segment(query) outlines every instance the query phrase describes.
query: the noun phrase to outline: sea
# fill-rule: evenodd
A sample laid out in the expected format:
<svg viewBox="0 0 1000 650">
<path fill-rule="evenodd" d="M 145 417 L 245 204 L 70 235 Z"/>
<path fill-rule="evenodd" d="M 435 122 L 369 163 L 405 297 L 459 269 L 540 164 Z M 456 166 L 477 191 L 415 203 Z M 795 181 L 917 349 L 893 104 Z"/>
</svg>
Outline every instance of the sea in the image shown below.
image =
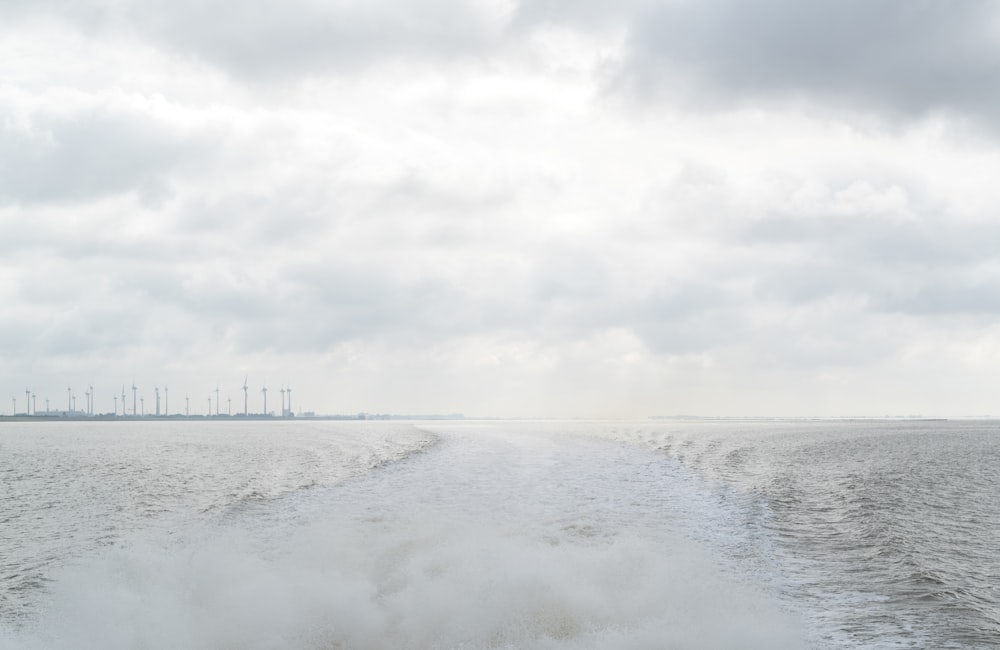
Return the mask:
<svg viewBox="0 0 1000 650">
<path fill-rule="evenodd" d="M 0 649 L 340 649 L 567 649 L 1000 648 L 1000 421 L 957 420 L 327 421 L 176 421 L 0 422 Z"/>
</svg>

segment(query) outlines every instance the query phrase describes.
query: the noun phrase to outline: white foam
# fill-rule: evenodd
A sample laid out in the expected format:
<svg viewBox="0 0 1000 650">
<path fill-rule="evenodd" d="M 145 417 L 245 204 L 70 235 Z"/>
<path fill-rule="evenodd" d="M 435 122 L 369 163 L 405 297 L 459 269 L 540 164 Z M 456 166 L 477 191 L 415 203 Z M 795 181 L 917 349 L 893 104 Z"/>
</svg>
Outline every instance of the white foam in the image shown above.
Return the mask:
<svg viewBox="0 0 1000 650">
<path fill-rule="evenodd" d="M 793 625 L 766 598 L 722 576 L 710 557 L 681 541 L 668 546 L 625 533 L 603 540 L 562 538 L 542 540 L 483 527 L 456 526 L 448 522 L 378 521 L 356 521 L 352 526 L 317 524 L 297 531 L 278 546 L 268 548 L 232 529 L 197 544 L 166 548 L 143 544 L 117 550 L 57 575 L 52 602 L 33 628 L 7 638 L 5 648 L 467 648 L 791 648 L 799 642 Z"/>
<path fill-rule="evenodd" d="M 668 503 L 691 495 L 689 487 L 672 481 L 662 456 L 616 444 L 522 433 L 452 429 L 443 432 L 444 442 L 428 453 L 339 486 L 314 489 L 274 500 L 166 538 L 156 531 L 54 572 L 49 595 L 32 624 L 0 634 L 0 649 L 121 648 L 387 648 L 802 648 L 799 626 L 769 596 L 702 545 L 679 534 L 685 527 Z M 263 508 L 296 513 L 295 517 L 261 513 Z"/>
</svg>

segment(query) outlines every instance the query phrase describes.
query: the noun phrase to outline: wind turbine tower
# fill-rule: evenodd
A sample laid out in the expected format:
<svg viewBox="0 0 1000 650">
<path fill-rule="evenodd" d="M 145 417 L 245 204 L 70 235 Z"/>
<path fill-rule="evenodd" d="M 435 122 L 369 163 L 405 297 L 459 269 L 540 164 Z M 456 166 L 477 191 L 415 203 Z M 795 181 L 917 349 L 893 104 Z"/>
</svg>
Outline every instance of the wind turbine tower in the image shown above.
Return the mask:
<svg viewBox="0 0 1000 650">
<path fill-rule="evenodd" d="M 33 392 L 31 395 L 32 405 L 32 412 L 36 415 L 37 415 L 37 411 L 36 396 Z"/>
<path fill-rule="evenodd" d="M 12 396 L 12 401 L 13 405 L 12 410 L 12 415 L 16 415 L 17 414 L 16 407 L 16 396 Z"/>
<path fill-rule="evenodd" d="M 68 394 L 68 404 L 67 411 L 70 412 L 72 411 L 72 388 L 68 386 L 67 388 Z"/>
<path fill-rule="evenodd" d="M 160 414 L 160 395 L 158 386 L 154 386 L 156 403 L 155 413 L 158 417 Z"/>
<path fill-rule="evenodd" d="M 217 383 L 217 386 L 215 390 L 216 402 L 216 416 L 220 415 L 220 408 L 219 387 Z"/>
<path fill-rule="evenodd" d="M 265 416 L 267 415 L 266 398 L 268 388 L 267 390 L 266 384 L 262 389 L 263 399 L 263 413 Z"/>
<path fill-rule="evenodd" d="M 231 397 L 227 395 L 227 415 L 231 417 Z"/>
<path fill-rule="evenodd" d="M 86 402 L 85 407 L 85 411 L 89 416 L 90 410 L 90 396 L 89 387 L 88 389 L 85 393 Z"/>
<path fill-rule="evenodd" d="M 136 404 L 136 398 L 137 388 L 133 382 L 132 388 L 133 396 L 133 416 L 137 415 Z"/>
<path fill-rule="evenodd" d="M 117 415 L 118 395 L 116 393 L 113 397 L 114 401 L 114 414 L 117 418 Z"/>
<path fill-rule="evenodd" d="M 30 416 L 30 405 L 31 407 L 30 400 L 30 391 L 26 388 L 25 392 L 26 394 L 26 414 Z"/>
<path fill-rule="evenodd" d="M 126 396 L 125 387 L 123 384 L 122 389 L 121 397 L 122 411 L 123 409 L 122 416 L 126 416 Z"/>
<path fill-rule="evenodd" d="M 244 416 L 248 416 L 248 403 L 247 399 L 248 391 L 248 386 L 247 384 L 248 374 L 245 378 L 242 388 L 244 392 Z"/>
<path fill-rule="evenodd" d="M 285 395 L 286 391 L 283 385 L 280 390 L 282 403 L 281 410 L 281 416 L 284 417 L 286 413 L 285 408 Z"/>
<path fill-rule="evenodd" d="M 189 396 L 186 395 L 185 398 L 186 403 L 185 416 L 189 418 Z"/>
<path fill-rule="evenodd" d="M 169 416 L 168 393 L 168 388 L 166 385 L 164 388 L 164 414 Z"/>
<path fill-rule="evenodd" d="M 139 398 L 141 409 L 141 416 L 145 417 L 144 416 L 144 397 L 140 398 Z"/>
<path fill-rule="evenodd" d="M 288 398 L 288 409 L 287 413 L 289 417 L 291 417 L 293 413 L 292 409 L 291 394 L 292 390 L 289 386 L 286 390 L 287 390 Z"/>
<path fill-rule="evenodd" d="M 89 399 L 88 397 L 89 405 L 89 413 L 92 417 L 94 414 L 94 387 L 91 385 L 89 385 Z"/>
</svg>

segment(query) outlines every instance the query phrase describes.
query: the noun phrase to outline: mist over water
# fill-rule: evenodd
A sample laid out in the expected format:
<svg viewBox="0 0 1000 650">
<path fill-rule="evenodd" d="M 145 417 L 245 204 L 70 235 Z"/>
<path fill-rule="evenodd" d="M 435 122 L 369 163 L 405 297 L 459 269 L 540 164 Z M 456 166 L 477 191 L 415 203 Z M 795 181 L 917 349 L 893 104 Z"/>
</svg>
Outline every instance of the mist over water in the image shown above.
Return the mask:
<svg viewBox="0 0 1000 650">
<path fill-rule="evenodd" d="M 836 422 L 671 423 L 276 423 L 13 424 L 0 429 L 0 594 L 0 648 L 776 648 L 995 647 L 1000 639 L 998 441 L 994 423 Z"/>
</svg>

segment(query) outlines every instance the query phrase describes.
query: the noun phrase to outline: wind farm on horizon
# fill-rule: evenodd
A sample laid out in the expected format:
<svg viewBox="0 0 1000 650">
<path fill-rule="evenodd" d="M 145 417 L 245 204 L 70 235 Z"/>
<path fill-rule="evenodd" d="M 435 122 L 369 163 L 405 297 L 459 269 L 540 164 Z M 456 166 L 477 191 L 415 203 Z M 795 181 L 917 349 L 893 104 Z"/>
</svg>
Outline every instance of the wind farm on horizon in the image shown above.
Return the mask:
<svg viewBox="0 0 1000 650">
<path fill-rule="evenodd" d="M 192 402 L 190 394 L 184 393 L 184 410 L 171 413 L 169 406 L 169 388 L 165 384 L 162 388 L 162 402 L 160 385 L 153 385 L 155 405 L 151 405 L 150 412 L 146 412 L 146 396 L 134 382 L 130 383 L 131 399 L 129 404 L 125 383 L 122 385 L 120 394 L 116 392 L 112 395 L 113 407 L 110 411 L 101 411 L 95 405 L 95 390 L 93 385 L 88 385 L 84 391 L 85 405 L 78 410 L 76 402 L 77 396 L 72 386 L 67 386 L 65 409 L 60 408 L 48 396 L 44 398 L 44 410 L 38 410 L 36 393 L 25 387 L 24 409 L 19 410 L 17 394 L 12 395 L 10 415 L 0 410 L 0 417 L 10 418 L 117 419 L 173 419 L 240 418 L 249 419 L 292 418 L 297 417 L 292 408 L 292 388 L 283 384 L 280 389 L 281 407 L 280 412 L 268 411 L 267 402 L 268 387 L 265 382 L 259 391 L 262 397 L 259 411 L 250 404 L 249 395 L 250 389 L 247 374 L 240 389 L 244 392 L 243 410 L 233 413 L 232 397 L 227 395 L 225 412 L 221 410 L 222 399 L 219 385 L 207 392 L 207 410 L 202 411 L 197 408 L 192 412 Z M 314 413 L 308 412 L 302 416 L 313 417 Z"/>
</svg>

